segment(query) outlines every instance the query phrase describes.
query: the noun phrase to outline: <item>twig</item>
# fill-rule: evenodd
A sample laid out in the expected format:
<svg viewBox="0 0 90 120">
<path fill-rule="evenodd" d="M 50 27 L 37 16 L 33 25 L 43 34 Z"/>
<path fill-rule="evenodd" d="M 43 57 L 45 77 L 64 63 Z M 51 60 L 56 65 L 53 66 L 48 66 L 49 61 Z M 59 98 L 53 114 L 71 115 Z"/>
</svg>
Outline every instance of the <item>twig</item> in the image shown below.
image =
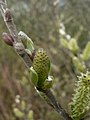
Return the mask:
<svg viewBox="0 0 90 120">
<path fill-rule="evenodd" d="M 5 23 L 14 41 L 13 42 L 13 46 L 15 49 L 17 54 L 21 56 L 23 59 L 28 68 L 31 67 L 32 62 L 31 61 L 30 57 L 29 56 L 26 52 L 24 47 L 22 43 L 18 37 L 18 33 L 15 25 L 13 19 L 10 9 L 8 9 L 7 5 L 6 0 L 0 0 L 0 7 L 1 13 L 3 17 Z"/>
<path fill-rule="evenodd" d="M 72 120 L 72 119 L 69 115 L 61 106 L 56 99 L 51 90 L 46 90 L 44 91 L 43 91 L 50 101 L 54 107 L 54 108 L 59 114 L 61 116 L 65 119 L 63 120 Z"/>
<path fill-rule="evenodd" d="M 30 68 L 32 63 L 32 62 L 29 56 L 26 52 L 24 47 L 22 43 L 18 37 L 18 33 L 15 25 L 13 19 L 12 15 L 10 10 L 7 6 L 6 0 L 0 0 L 0 7 L 1 13 L 3 17 L 5 23 L 13 39 L 13 46 L 16 51 L 17 54 L 22 57 L 24 61 L 27 66 L 27 68 Z M 45 94 L 49 99 L 53 105 L 55 109 L 59 114 L 59 115 L 63 116 L 64 120 L 72 120 L 69 116 L 67 112 L 66 114 L 66 112 L 57 101 L 56 99 L 50 90 L 46 90 L 48 91 L 43 91 Z"/>
</svg>

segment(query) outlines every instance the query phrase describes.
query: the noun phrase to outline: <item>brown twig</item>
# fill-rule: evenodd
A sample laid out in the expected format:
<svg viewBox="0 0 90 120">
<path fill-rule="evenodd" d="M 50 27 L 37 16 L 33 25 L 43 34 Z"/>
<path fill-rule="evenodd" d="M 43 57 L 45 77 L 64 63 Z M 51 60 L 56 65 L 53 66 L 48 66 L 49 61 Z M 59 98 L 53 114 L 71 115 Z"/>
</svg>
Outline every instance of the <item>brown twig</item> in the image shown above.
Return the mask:
<svg viewBox="0 0 90 120">
<path fill-rule="evenodd" d="M 18 33 L 15 25 L 13 19 L 12 15 L 10 10 L 7 6 L 6 0 L 0 0 L 0 7 L 1 13 L 3 17 L 5 23 L 13 39 L 13 46 L 15 49 L 17 54 L 21 56 L 23 59 L 28 68 L 30 67 L 32 63 L 30 58 L 28 54 L 27 54 L 23 45 L 21 41 L 18 37 Z"/>
<path fill-rule="evenodd" d="M 10 9 L 7 7 L 7 3 L 6 0 L 0 0 L 0 7 L 1 13 L 3 17 L 5 23 L 10 33 L 10 34 L 13 39 L 13 46 L 16 51 L 17 54 L 22 57 L 24 61 L 27 66 L 27 68 L 30 68 L 32 63 L 32 61 L 29 56 L 26 52 L 24 47 L 21 41 L 18 37 L 18 33 L 15 25 L 13 19 Z M 57 101 L 56 99 L 50 90 L 46 90 L 48 91 L 43 91 L 47 97 L 48 97 L 50 101 L 53 105 L 55 109 L 59 114 L 59 115 L 63 116 L 64 120 L 72 120 L 71 116 L 70 118 L 68 114 L 61 106 Z"/>
<path fill-rule="evenodd" d="M 48 98 L 53 106 L 53 107 L 59 114 L 61 116 L 65 119 L 63 120 L 72 120 L 72 119 L 69 115 L 62 107 L 58 102 L 50 89 L 44 91 L 43 92 Z"/>
</svg>

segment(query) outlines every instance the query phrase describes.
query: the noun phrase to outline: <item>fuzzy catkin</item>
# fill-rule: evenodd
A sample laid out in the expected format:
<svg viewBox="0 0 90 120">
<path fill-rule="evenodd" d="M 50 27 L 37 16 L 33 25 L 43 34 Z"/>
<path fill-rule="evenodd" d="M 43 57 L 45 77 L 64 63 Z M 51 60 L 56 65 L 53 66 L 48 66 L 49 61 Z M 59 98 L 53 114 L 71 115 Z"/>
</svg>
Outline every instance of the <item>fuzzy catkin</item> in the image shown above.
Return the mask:
<svg viewBox="0 0 90 120">
<path fill-rule="evenodd" d="M 73 119 L 74 120 L 81 120 L 84 116 L 86 112 L 87 112 L 90 107 L 90 74 L 87 72 L 86 74 L 82 74 L 79 78 L 78 76 L 79 79 L 76 84 L 75 94 L 73 96 L 71 104 L 71 116 Z"/>
<path fill-rule="evenodd" d="M 38 76 L 38 83 L 37 84 L 40 89 L 43 85 L 44 81 L 48 78 L 48 74 L 50 69 L 50 60 L 46 52 L 47 51 L 44 51 L 41 47 L 36 53 L 35 57 L 34 58 L 33 64 L 33 68 L 36 72 Z"/>
</svg>

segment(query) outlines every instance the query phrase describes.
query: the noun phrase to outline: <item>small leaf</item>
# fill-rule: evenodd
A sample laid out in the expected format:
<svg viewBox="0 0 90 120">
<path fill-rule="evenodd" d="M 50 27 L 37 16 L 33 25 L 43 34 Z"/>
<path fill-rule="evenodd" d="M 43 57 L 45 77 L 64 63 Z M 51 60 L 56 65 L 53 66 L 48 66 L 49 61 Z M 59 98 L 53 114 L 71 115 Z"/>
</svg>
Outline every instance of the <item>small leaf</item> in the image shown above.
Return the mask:
<svg viewBox="0 0 90 120">
<path fill-rule="evenodd" d="M 30 69 L 30 76 L 32 81 L 35 86 L 37 86 L 38 79 L 38 75 L 37 74 L 33 68 L 32 66 Z"/>
</svg>

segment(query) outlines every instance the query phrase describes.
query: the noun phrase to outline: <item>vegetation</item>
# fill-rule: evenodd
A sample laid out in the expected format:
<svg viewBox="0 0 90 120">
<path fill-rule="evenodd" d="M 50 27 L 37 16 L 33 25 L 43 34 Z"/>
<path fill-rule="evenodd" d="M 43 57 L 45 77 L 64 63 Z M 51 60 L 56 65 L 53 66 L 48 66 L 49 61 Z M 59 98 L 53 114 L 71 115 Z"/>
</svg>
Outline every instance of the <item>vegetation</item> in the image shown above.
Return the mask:
<svg viewBox="0 0 90 120">
<path fill-rule="evenodd" d="M 63 107 L 69 114 L 74 120 L 80 120 L 84 118 L 86 120 L 90 119 L 89 115 L 90 105 L 90 94 L 89 96 L 90 90 L 90 73 L 89 75 L 90 67 L 90 45 L 89 38 L 90 40 L 89 13 L 90 10 L 89 5 L 89 0 L 77 0 L 79 1 L 71 0 L 51 0 L 53 1 L 47 0 L 18 0 L 11 0 L 7 2 L 10 7 L 15 21 L 16 26 L 18 27 L 18 31 L 22 30 L 31 38 L 34 43 L 36 50 L 39 48 L 43 48 L 47 53 L 50 58 L 51 62 L 51 72 L 50 74 L 54 76 L 54 82 L 52 88 L 54 94 Z M 36 92 L 32 83 L 30 80 L 30 76 L 25 65 L 23 64 L 23 60 L 18 56 L 12 48 L 8 46 L 3 42 L 2 33 L 7 31 L 3 21 L 2 16 L 0 16 L 0 45 L 1 43 L 0 52 L 0 120 L 26 120 L 24 119 L 31 120 L 56 120 L 60 119 L 57 113 L 46 103 L 40 97 L 37 92 Z M 72 94 L 74 94 L 73 96 L 72 98 Z M 75 85 L 76 82 L 76 87 Z M 75 88 L 75 93 L 74 91 Z"/>
</svg>

